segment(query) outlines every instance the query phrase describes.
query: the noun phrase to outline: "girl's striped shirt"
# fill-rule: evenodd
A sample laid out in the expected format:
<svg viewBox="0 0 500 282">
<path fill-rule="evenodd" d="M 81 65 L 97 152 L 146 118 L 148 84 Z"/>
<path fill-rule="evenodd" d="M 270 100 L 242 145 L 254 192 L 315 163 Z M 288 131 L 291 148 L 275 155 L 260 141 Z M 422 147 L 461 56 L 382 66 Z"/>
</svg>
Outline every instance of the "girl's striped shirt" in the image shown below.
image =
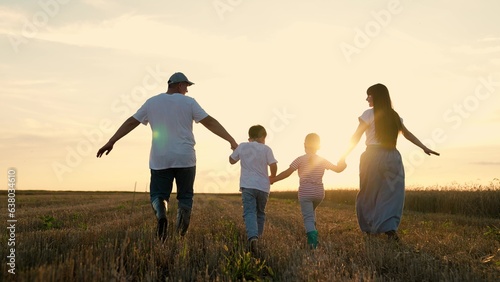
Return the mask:
<svg viewBox="0 0 500 282">
<path fill-rule="evenodd" d="M 325 193 L 323 184 L 322 180 L 324 173 L 326 169 L 334 170 L 336 166 L 327 160 L 315 154 L 305 154 L 295 159 L 289 166 L 295 170 L 298 170 L 298 174 L 300 179 L 300 183 L 298 193 L 298 198 L 314 198 L 312 199 L 324 198 Z"/>
</svg>

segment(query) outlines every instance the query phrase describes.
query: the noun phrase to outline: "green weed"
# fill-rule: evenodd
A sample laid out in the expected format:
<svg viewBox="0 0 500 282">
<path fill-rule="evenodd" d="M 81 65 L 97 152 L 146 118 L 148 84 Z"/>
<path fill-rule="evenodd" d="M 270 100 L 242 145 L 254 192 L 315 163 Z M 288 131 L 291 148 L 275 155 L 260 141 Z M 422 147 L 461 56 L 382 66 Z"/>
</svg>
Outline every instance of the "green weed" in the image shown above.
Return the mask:
<svg viewBox="0 0 500 282">
<path fill-rule="evenodd" d="M 62 222 L 54 218 L 54 217 L 50 215 L 40 216 L 41 224 L 41 228 L 45 230 L 49 230 L 55 228 L 61 228 L 62 226 Z"/>
<path fill-rule="evenodd" d="M 267 266 L 266 261 L 258 258 L 253 257 L 250 252 L 240 252 L 236 253 L 231 253 L 225 256 L 225 262 L 222 268 L 223 273 L 229 277 L 232 281 L 249 280 L 258 281 L 262 280 L 266 278 L 271 278 L 273 274 L 271 267 Z"/>
<path fill-rule="evenodd" d="M 490 237 L 500 242 L 500 228 L 496 226 L 492 225 L 494 226 L 488 226 L 487 225 L 486 230 L 483 234 L 488 237 Z"/>
</svg>

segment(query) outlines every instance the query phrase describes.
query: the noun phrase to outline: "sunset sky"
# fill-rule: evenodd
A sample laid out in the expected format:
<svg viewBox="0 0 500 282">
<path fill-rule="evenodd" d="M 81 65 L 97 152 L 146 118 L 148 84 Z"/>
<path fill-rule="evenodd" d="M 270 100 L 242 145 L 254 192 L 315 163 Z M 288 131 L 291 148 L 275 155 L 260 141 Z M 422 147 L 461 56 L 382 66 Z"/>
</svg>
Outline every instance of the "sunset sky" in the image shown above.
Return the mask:
<svg viewBox="0 0 500 282">
<path fill-rule="evenodd" d="M 246 141 L 249 126 L 262 124 L 268 131 L 267 144 L 273 149 L 280 172 L 305 151 L 302 144 L 307 133 L 316 132 L 321 136 L 322 146 L 318 154 L 335 163 L 346 147 L 358 123 L 357 117 L 367 108 L 366 89 L 374 83 L 384 83 L 389 89 L 394 106 L 411 132 L 442 156 L 428 156 L 400 135 L 398 146 L 404 160 L 407 186 L 446 186 L 490 183 L 500 176 L 500 1 L 403 0 L 397 1 L 342 1 L 226 0 L 180 1 L 57 0 L 24 1 L 5 0 L 0 3 L 0 89 L 2 105 L 0 135 L 0 167 L 4 175 L 0 188 L 7 189 L 7 170 L 16 169 L 17 189 L 78 190 L 105 191 L 109 190 L 146 191 L 149 184 L 148 162 L 151 139 L 150 127 L 141 125 L 117 143 L 110 154 L 99 159 L 94 155 L 127 118 L 134 114 L 147 98 L 166 91 L 166 82 L 171 73 L 183 71 L 194 84 L 187 95 L 196 99 L 204 109 L 221 123 L 238 142 Z M 227 193 L 238 192 L 239 164 L 231 166 L 227 160 L 231 151 L 228 143 L 214 135 L 200 124 L 194 124 L 198 164 L 195 192 Z M 325 172 L 325 188 L 357 188 L 359 156 L 364 150 L 364 138 L 347 159 L 348 168 L 343 173 Z M 298 189 L 298 177 L 296 172 L 289 178 L 273 185 L 270 191 Z"/>
</svg>

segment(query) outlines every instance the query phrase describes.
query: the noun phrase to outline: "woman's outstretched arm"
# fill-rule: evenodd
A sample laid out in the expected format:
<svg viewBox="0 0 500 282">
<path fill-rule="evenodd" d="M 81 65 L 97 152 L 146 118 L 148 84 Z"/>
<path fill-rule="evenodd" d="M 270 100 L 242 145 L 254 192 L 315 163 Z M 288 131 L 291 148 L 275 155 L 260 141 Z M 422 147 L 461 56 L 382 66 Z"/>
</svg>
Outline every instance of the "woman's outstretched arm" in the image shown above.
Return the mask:
<svg viewBox="0 0 500 282">
<path fill-rule="evenodd" d="M 434 154 L 435 155 L 439 156 L 440 154 L 432 150 L 427 147 L 414 135 L 402 124 L 402 133 L 405 138 L 414 144 L 422 149 L 428 155 Z"/>
</svg>

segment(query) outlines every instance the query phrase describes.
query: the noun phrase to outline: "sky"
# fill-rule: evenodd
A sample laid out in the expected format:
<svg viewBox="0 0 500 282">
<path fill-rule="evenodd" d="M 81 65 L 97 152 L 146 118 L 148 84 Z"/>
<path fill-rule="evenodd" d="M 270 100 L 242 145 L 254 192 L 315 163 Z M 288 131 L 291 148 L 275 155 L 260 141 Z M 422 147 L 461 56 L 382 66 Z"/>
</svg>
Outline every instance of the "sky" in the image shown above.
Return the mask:
<svg viewBox="0 0 500 282">
<path fill-rule="evenodd" d="M 362 112 L 367 109 L 366 89 L 377 82 L 388 86 L 394 107 L 410 131 L 441 156 L 428 156 L 402 136 L 398 140 L 398 149 L 403 157 L 407 187 L 465 187 L 498 183 L 500 171 L 500 1 L 403 0 L 365 1 L 204 0 L 194 1 L 57 0 L 22 1 L 3 0 L 0 4 L 0 93 L 2 102 L 0 140 L 1 189 L 8 189 L 7 175 L 15 171 L 16 189 L 32 190 L 148 191 L 150 173 L 148 167 L 151 133 L 150 127 L 141 125 L 116 143 L 111 154 L 98 159 L 96 153 L 123 123 L 150 97 L 166 91 L 166 82 L 171 74 L 180 70 L 194 83 L 187 95 L 195 98 L 206 111 L 220 122 L 238 143 L 247 141 L 248 127 L 262 124 L 269 131 L 266 143 L 271 147 L 278 162 L 278 172 L 285 170 L 294 159 L 304 153 L 303 140 L 309 132 L 320 134 L 322 144 L 318 154 L 335 163 L 347 147 Z M 197 167 L 195 193 L 237 193 L 240 167 L 229 163 L 230 145 L 199 124 L 195 124 Z M 341 173 L 327 171 L 323 179 L 326 189 L 358 188 L 359 158 L 365 147 L 364 137 L 347 159 L 347 169 Z M 299 177 L 295 174 L 273 185 L 270 191 L 297 190 Z"/>
</svg>

